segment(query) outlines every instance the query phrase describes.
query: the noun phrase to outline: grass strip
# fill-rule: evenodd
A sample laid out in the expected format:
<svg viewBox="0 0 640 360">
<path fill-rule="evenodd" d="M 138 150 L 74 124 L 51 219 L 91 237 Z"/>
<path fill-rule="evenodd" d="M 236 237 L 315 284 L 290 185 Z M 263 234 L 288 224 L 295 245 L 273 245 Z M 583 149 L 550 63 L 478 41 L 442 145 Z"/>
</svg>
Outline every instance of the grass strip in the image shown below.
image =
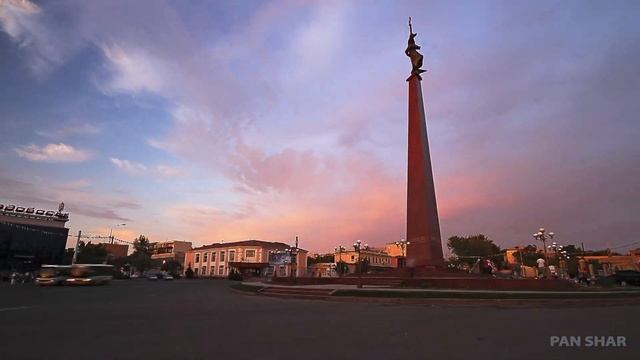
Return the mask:
<svg viewBox="0 0 640 360">
<path fill-rule="evenodd" d="M 231 285 L 230 287 L 235 290 L 240 291 L 251 293 L 258 293 L 259 290 L 263 288 L 262 286 L 244 285 L 246 284 L 239 283 L 237 284 Z"/>
</svg>

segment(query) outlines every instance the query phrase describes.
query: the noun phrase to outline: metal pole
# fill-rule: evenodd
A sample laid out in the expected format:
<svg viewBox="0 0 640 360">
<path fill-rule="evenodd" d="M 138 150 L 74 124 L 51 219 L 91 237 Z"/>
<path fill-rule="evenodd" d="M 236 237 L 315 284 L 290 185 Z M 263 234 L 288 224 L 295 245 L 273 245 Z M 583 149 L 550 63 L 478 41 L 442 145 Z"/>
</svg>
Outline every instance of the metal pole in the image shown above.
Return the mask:
<svg viewBox="0 0 640 360">
<path fill-rule="evenodd" d="M 72 261 L 72 265 L 76 263 L 79 249 L 79 245 L 81 237 L 81 230 L 79 230 L 78 233 L 77 238 L 77 242 L 75 247 L 73 256 Z"/>
<path fill-rule="evenodd" d="M 361 249 L 359 248 L 357 249 L 358 257 L 357 269 L 358 271 L 358 283 L 357 287 L 360 288 L 364 287 L 363 286 L 362 279 L 362 268 L 361 253 Z"/>
</svg>

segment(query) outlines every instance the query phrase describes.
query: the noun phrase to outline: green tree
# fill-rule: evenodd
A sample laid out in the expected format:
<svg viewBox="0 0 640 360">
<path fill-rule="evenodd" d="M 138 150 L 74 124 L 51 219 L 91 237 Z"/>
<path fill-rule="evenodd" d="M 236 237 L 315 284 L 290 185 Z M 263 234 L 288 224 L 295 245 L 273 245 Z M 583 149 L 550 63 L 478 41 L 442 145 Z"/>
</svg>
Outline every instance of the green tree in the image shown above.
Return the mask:
<svg viewBox="0 0 640 360">
<path fill-rule="evenodd" d="M 194 278 L 194 272 L 191 267 L 190 264 L 185 272 L 185 277 L 189 279 Z"/>
<path fill-rule="evenodd" d="M 500 253 L 500 248 L 496 245 L 486 236 L 482 234 L 472 235 L 464 237 L 458 236 L 449 237 L 447 244 L 448 248 L 461 260 L 470 264 L 475 263 L 476 259 L 475 257 L 492 257 Z"/>
<path fill-rule="evenodd" d="M 105 247 L 101 244 L 93 244 L 90 242 L 86 242 L 80 241 L 78 246 L 78 250 L 77 263 L 82 263 L 91 264 L 102 263 L 107 260 L 107 251 Z"/>
<path fill-rule="evenodd" d="M 151 252 L 150 247 L 150 243 L 147 237 L 143 235 L 139 235 L 139 237 L 134 240 L 133 246 L 134 250 L 134 254 L 137 253 L 144 253 L 148 255 L 150 255 Z"/>
<path fill-rule="evenodd" d="M 338 261 L 336 265 L 336 271 L 339 275 L 343 275 L 347 273 L 348 271 L 348 266 L 346 262 L 344 261 Z"/>
<path fill-rule="evenodd" d="M 141 252 L 135 252 L 129 256 L 128 261 L 137 271 L 142 273 L 146 270 L 150 269 L 152 264 L 151 258 L 147 253 Z"/>
<path fill-rule="evenodd" d="M 325 255 L 316 254 L 316 255 L 307 259 L 307 264 L 308 266 L 319 263 L 333 263 L 334 261 L 334 255 L 332 254 L 323 254 Z"/>
</svg>

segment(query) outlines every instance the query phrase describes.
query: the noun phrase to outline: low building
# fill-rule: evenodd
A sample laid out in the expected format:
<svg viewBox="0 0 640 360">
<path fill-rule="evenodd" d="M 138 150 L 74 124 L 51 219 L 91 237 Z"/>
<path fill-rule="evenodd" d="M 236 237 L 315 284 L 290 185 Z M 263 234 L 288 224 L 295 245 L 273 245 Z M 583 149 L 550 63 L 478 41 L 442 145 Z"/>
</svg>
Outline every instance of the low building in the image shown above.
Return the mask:
<svg viewBox="0 0 640 360">
<path fill-rule="evenodd" d="M 184 263 L 185 273 L 190 267 L 197 277 L 227 277 L 231 271 L 238 271 L 246 277 L 251 276 L 304 276 L 307 264 L 307 251 L 302 249 L 296 249 L 284 243 L 258 240 L 247 240 L 225 243 L 216 243 L 192 249 L 186 253 Z"/>
<path fill-rule="evenodd" d="M 402 257 L 406 256 L 406 244 L 404 249 L 399 245 L 398 245 L 394 242 L 390 243 L 385 244 L 385 252 L 389 255 L 393 257 Z"/>
<path fill-rule="evenodd" d="M 182 264 L 185 262 L 185 257 L 186 253 L 192 250 L 192 243 L 185 241 L 168 241 L 166 242 L 155 242 L 150 244 L 150 251 L 152 260 L 174 260 Z"/>
<path fill-rule="evenodd" d="M 633 270 L 640 271 L 640 248 L 635 250 L 631 250 L 628 255 L 612 255 L 592 256 L 594 255 L 581 256 L 580 258 L 585 260 L 587 264 L 593 264 L 598 263 L 602 266 L 602 275 L 609 275 L 613 273 L 617 270 Z M 591 266 L 589 272 L 595 275 L 595 272 Z"/>
<path fill-rule="evenodd" d="M 338 277 L 339 275 L 337 271 L 337 267 L 336 263 L 318 263 L 312 264 L 308 266 L 308 276 L 313 277 Z"/>
<path fill-rule="evenodd" d="M 58 211 L 37 209 L 30 207 L 0 204 L 0 271 L 32 271 L 36 269 L 42 264 L 62 264 L 69 229 L 64 226 L 69 219 L 69 213 L 62 213 L 65 204 L 61 203 Z"/>
<path fill-rule="evenodd" d="M 366 250 L 361 250 L 359 254 L 356 250 L 336 251 L 334 255 L 336 262 L 343 262 L 347 265 L 348 273 L 355 273 L 357 270 L 356 265 L 360 259 L 364 262 L 366 262 L 366 267 L 365 271 L 370 272 L 380 272 L 397 268 L 398 264 L 398 258 L 390 255 L 383 250 L 371 248 Z"/>
</svg>

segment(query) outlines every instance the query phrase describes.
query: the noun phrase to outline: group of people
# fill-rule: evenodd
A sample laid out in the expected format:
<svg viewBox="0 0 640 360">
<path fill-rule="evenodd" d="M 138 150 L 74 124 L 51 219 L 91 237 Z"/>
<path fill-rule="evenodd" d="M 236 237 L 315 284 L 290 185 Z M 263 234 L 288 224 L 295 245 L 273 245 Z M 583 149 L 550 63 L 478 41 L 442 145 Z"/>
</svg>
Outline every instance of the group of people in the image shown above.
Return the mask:
<svg viewBox="0 0 640 360">
<path fill-rule="evenodd" d="M 15 271 L 11 273 L 10 277 L 10 281 L 11 285 L 20 284 L 18 283 L 22 284 L 34 281 L 35 277 L 34 273 L 29 272 L 21 273 Z"/>
</svg>

